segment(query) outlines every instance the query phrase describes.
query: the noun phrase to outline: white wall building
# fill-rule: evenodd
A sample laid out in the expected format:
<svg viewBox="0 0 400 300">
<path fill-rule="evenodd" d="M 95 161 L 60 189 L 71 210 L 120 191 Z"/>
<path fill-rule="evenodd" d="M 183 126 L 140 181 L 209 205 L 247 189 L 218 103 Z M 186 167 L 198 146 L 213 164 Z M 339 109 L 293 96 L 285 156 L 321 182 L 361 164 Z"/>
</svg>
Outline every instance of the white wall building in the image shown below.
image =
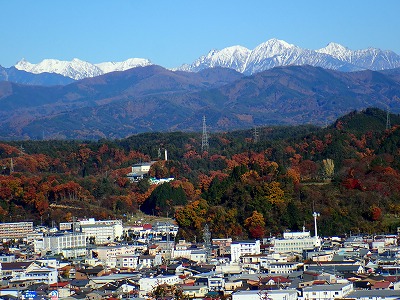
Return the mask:
<svg viewBox="0 0 400 300">
<path fill-rule="evenodd" d="M 131 245 L 119 245 L 117 246 L 100 246 L 92 250 L 94 252 L 97 254 L 97 258 L 105 265 L 109 267 L 116 267 L 117 265 L 117 258 L 118 256 L 127 255 L 134 255 L 139 253 L 143 251 L 144 250 L 144 246 Z"/>
<path fill-rule="evenodd" d="M 63 254 L 67 258 L 73 258 L 86 255 L 86 236 L 81 233 L 59 233 L 53 235 L 45 236 L 41 239 L 34 241 L 34 249 L 35 253 L 40 253 L 49 251 L 54 254 Z"/>
<path fill-rule="evenodd" d="M 116 267 L 121 269 L 125 268 L 126 269 L 136 269 L 138 265 L 139 257 L 141 255 L 137 254 L 125 254 L 121 255 L 117 255 L 116 258 Z"/>
<path fill-rule="evenodd" d="M 22 238 L 23 239 L 27 237 L 27 235 L 33 232 L 33 222 L 17 222 L 13 223 L 0 223 L 0 240 L 20 239 Z"/>
<path fill-rule="evenodd" d="M 240 261 L 240 257 L 247 254 L 260 254 L 260 243 L 259 239 L 254 241 L 238 241 L 232 242 L 231 246 L 231 262 L 235 263 L 239 263 Z"/>
<path fill-rule="evenodd" d="M 353 291 L 353 283 L 347 283 L 345 284 L 341 284 L 319 285 L 315 285 L 308 287 L 303 288 L 303 299 L 311 299 L 328 300 L 333 299 L 342 298 L 349 294 L 349 293 Z"/>
<path fill-rule="evenodd" d="M 95 244 L 99 245 L 108 243 L 120 238 L 123 234 L 122 220 L 99 220 L 97 221 L 93 218 L 89 218 L 91 219 L 79 221 L 80 231 L 85 234 L 89 238 L 94 238 Z"/>
<path fill-rule="evenodd" d="M 272 240 L 273 244 L 273 251 L 277 253 L 301 253 L 305 250 L 311 250 L 317 248 L 321 243 L 319 237 L 311 237 L 311 236 L 309 231 L 304 231 L 302 232 L 285 232 L 282 239 L 276 239 Z"/>
</svg>

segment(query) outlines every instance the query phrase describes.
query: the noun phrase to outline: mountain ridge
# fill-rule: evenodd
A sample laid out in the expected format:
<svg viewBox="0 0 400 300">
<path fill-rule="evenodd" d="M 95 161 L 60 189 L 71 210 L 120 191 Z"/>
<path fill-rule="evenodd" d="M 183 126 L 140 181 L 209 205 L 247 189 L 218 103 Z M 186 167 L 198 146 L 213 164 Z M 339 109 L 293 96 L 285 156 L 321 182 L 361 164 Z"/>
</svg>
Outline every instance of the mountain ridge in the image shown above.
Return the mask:
<svg viewBox="0 0 400 300">
<path fill-rule="evenodd" d="M 0 83 L 0 136 L 9 139 L 38 139 L 45 130 L 50 138 L 82 139 L 119 138 L 147 131 L 198 131 L 201 127 L 201 116 L 206 114 L 208 123 L 213 130 L 219 131 L 268 125 L 283 125 L 312 124 L 322 126 L 351 111 L 364 109 L 370 107 L 389 108 L 392 113 L 400 112 L 400 79 L 396 70 L 381 72 L 371 70 L 347 73 L 310 66 L 296 66 L 278 67 L 249 76 L 244 75 L 231 69 L 215 68 L 194 72 L 173 71 L 154 65 L 103 75 L 78 81 L 63 87 L 29 87 L 8 83 Z"/>
<path fill-rule="evenodd" d="M 280 66 L 297 65 L 309 65 L 347 72 L 364 70 L 365 69 L 378 70 L 391 69 L 400 67 L 400 56 L 391 50 L 381 50 L 377 48 L 370 48 L 358 50 L 353 50 L 334 42 L 329 43 L 326 47 L 315 50 L 305 49 L 281 40 L 274 38 L 260 44 L 251 50 L 239 45 L 227 47 L 220 50 L 215 49 L 200 57 L 191 63 L 182 65 L 170 70 L 175 70 L 195 72 L 209 68 L 220 67 L 233 69 L 246 75 L 250 75 Z M 33 64 L 23 59 L 16 64 L 14 68 L 36 74 L 45 72 L 59 74 L 69 77 L 75 80 L 97 76 L 116 71 L 123 71 L 141 66 L 146 66 L 154 64 L 149 60 L 144 58 L 130 58 L 121 62 L 106 62 L 94 64 L 76 58 L 70 61 L 63 61 L 55 59 L 45 59 L 37 64 Z"/>
</svg>

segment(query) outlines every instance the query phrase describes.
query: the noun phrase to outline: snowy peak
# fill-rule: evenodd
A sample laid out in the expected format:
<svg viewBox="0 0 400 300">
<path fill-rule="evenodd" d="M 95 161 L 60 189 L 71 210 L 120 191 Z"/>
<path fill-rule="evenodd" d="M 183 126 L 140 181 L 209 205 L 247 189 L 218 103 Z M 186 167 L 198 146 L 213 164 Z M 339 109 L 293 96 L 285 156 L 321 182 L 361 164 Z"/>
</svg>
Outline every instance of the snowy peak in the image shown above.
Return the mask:
<svg viewBox="0 0 400 300">
<path fill-rule="evenodd" d="M 137 58 L 131 58 L 122 62 L 105 62 L 94 65 L 97 66 L 103 73 L 107 73 L 117 71 L 124 71 L 132 68 L 139 67 L 147 66 L 152 64 L 149 59 Z"/>
<path fill-rule="evenodd" d="M 331 42 L 326 47 L 316 50 L 316 52 L 331 55 L 331 56 L 342 60 L 346 60 L 349 55 L 351 55 L 352 51 L 346 47 L 342 46 L 342 45 L 337 43 Z"/>
<path fill-rule="evenodd" d="M 293 45 L 286 42 L 282 40 L 275 39 L 271 39 L 257 46 L 253 51 L 254 52 L 263 52 L 267 54 L 270 57 L 281 54 L 281 53 L 290 49 L 296 48 L 297 47 Z"/>
<path fill-rule="evenodd" d="M 146 59 L 136 58 L 132 58 L 122 62 L 107 62 L 98 64 L 94 64 L 75 58 L 70 61 L 64 61 L 53 59 L 45 59 L 37 64 L 33 64 L 23 59 L 15 65 L 16 69 L 36 74 L 45 73 L 54 73 L 69 77 L 76 80 L 85 78 L 98 76 L 103 74 L 115 71 L 122 71 L 139 66 L 151 65 L 150 61 Z"/>
<path fill-rule="evenodd" d="M 239 72 L 243 72 L 245 63 L 251 51 L 243 46 L 233 46 L 218 50 L 211 50 L 207 55 L 203 56 L 196 60 L 193 64 L 189 65 L 184 65 L 177 69 L 184 71 L 199 71 L 206 68 L 223 67 L 230 68 L 235 70 Z"/>
<path fill-rule="evenodd" d="M 303 49 L 297 46 L 278 39 L 271 39 L 250 50 L 240 46 L 229 47 L 221 50 L 212 50 L 206 55 L 201 57 L 191 64 L 187 64 L 180 67 L 179 70 L 190 71 L 199 71 L 203 69 L 218 66 L 223 67 L 232 68 L 247 75 L 267 70 L 274 67 L 292 65 L 307 65 L 316 66 L 328 69 L 344 71 L 356 71 L 366 69 L 376 70 L 389 69 L 400 67 L 400 56 L 391 51 L 385 51 L 375 48 L 354 51 L 337 43 L 329 43 L 326 47 L 316 50 Z"/>
</svg>

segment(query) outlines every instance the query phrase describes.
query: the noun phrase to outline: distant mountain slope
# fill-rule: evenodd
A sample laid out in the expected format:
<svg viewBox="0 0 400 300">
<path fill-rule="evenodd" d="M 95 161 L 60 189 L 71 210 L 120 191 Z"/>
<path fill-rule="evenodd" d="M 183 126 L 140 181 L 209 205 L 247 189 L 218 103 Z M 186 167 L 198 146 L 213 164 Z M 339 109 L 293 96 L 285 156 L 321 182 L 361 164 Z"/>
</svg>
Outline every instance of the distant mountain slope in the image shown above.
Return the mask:
<svg viewBox="0 0 400 300">
<path fill-rule="evenodd" d="M 16 69 L 15 67 L 5 68 L 0 66 L 0 81 L 7 81 L 21 84 L 32 85 L 52 86 L 55 85 L 65 85 L 74 82 L 74 80 L 68 77 L 59 74 L 45 73 L 35 74 L 28 72 Z"/>
<path fill-rule="evenodd" d="M 197 131 L 201 130 L 201 116 L 206 115 L 210 130 L 226 130 L 265 125 L 290 124 L 307 124 L 326 125 L 333 122 L 336 118 L 353 110 L 360 110 L 369 107 L 389 108 L 392 113 L 400 112 L 400 82 L 395 71 L 387 72 L 365 71 L 346 73 L 308 66 L 279 67 L 247 77 L 233 70 L 217 68 L 204 70 L 197 73 L 177 71 L 173 72 L 154 65 L 82 80 L 63 87 L 29 87 L 8 83 L 0 84 L 0 136 L 10 138 L 40 138 L 45 130 L 48 137 L 69 138 L 98 138 L 109 137 L 118 138 L 141 132 L 174 130 Z"/>
<path fill-rule="evenodd" d="M 65 86 L 50 87 L 30 86 L 25 86 L 8 82 L 0 82 L 0 136 L 19 136 L 23 127 L 34 120 L 43 117 L 49 118 L 67 112 L 72 115 L 73 111 L 84 107 L 84 113 L 89 112 L 88 107 L 95 107 L 129 99 L 135 99 L 150 95 L 177 94 L 218 87 L 243 77 L 243 75 L 230 69 L 222 69 L 218 68 L 197 73 L 173 72 L 158 66 L 152 65 L 145 67 L 140 67 L 121 72 L 115 72 L 92 78 L 81 80 Z M 71 122 L 87 122 L 76 119 Z"/>
</svg>

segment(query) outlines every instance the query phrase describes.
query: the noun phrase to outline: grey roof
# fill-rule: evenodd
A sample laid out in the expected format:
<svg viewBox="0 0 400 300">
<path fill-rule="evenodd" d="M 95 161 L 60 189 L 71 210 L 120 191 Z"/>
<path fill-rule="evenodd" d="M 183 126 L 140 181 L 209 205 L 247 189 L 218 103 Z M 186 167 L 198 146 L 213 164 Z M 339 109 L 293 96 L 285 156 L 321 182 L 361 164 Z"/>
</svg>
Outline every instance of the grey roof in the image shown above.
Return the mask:
<svg viewBox="0 0 400 300">
<path fill-rule="evenodd" d="M 348 286 L 348 284 L 332 284 L 330 285 L 315 285 L 303 288 L 304 293 L 305 292 L 312 291 L 337 291 L 341 290 L 346 286 Z"/>
<path fill-rule="evenodd" d="M 371 296 L 378 297 L 376 296 L 385 297 L 400 297 L 400 290 L 390 290 L 387 289 L 383 290 L 360 290 L 354 291 L 348 294 L 345 298 L 358 298 L 373 297 Z"/>
</svg>

